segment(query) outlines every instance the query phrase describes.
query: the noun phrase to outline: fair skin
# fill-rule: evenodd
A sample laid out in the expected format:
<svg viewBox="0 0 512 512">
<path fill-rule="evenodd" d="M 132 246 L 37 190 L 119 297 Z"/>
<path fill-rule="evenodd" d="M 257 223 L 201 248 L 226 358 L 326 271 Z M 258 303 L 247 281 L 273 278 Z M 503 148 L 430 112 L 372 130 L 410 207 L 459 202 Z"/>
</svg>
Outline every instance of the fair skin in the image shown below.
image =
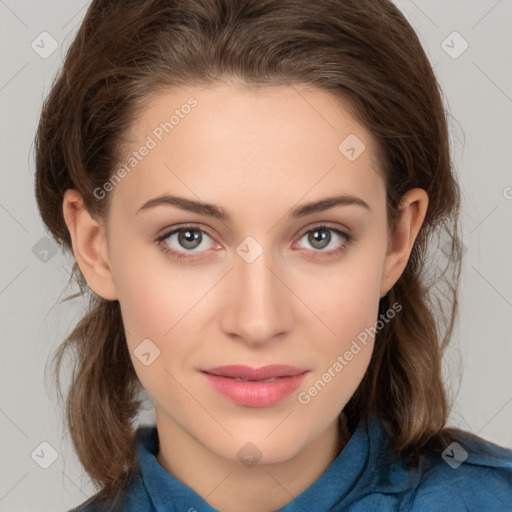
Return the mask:
<svg viewBox="0 0 512 512">
<path fill-rule="evenodd" d="M 384 182 L 376 167 L 373 137 L 324 91 L 282 86 L 255 90 L 217 82 L 207 87 L 183 87 L 154 96 L 130 131 L 133 143 L 128 152 L 137 150 L 157 126 L 192 95 L 199 102 L 111 192 L 111 206 L 105 224 L 92 219 L 75 190 L 66 191 L 62 208 L 72 238 L 74 255 L 91 289 L 99 296 L 120 303 L 129 350 L 140 381 L 154 401 L 160 444 L 157 462 L 220 511 L 268 512 L 283 506 L 317 480 L 337 455 L 336 442 L 346 443 L 337 428 L 337 417 L 357 388 L 370 362 L 374 341 L 371 336 L 358 354 L 307 404 L 298 402 L 298 393 L 308 390 L 349 347 L 354 339 L 377 320 L 379 298 L 395 284 L 405 267 L 428 206 L 428 196 L 422 189 L 410 189 L 404 197 L 404 207 L 388 239 Z M 271 407 L 251 407 L 234 404 L 207 384 L 198 369 L 229 364 L 244 364 L 257 367 L 272 364 L 286 364 L 310 369 L 299 389 Z M 231 216 L 229 221 L 163 204 L 137 212 L 149 200 L 166 193 L 223 207 Z M 181 245 L 177 233 L 161 242 L 189 259 L 179 260 L 165 254 L 155 239 L 185 222 L 208 232 L 194 248 Z M 342 194 L 354 195 L 368 204 L 369 209 L 353 204 L 336 207 L 289 219 L 289 211 L 307 203 Z M 344 249 L 344 238 L 330 230 L 330 242 L 315 246 L 309 231 L 323 223 L 355 237 Z M 349 134 L 355 134 L 367 147 L 358 158 L 350 162 L 337 148 Z M 235 251 L 248 235 L 255 239 L 264 252 L 250 264 Z M 133 353 L 145 338 L 159 348 L 161 355 L 146 367 Z M 249 468 L 238 459 L 237 452 L 250 441 L 262 454 L 258 463 Z"/>
</svg>

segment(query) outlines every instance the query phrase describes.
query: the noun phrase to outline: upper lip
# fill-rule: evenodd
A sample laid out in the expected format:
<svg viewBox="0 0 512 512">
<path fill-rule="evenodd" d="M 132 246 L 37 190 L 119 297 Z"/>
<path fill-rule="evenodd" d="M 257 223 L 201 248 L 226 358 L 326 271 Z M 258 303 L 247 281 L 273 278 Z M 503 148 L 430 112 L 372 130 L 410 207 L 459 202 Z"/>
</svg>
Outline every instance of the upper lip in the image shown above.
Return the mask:
<svg viewBox="0 0 512 512">
<path fill-rule="evenodd" d="M 285 377 L 298 375 L 307 371 L 309 369 L 285 365 L 270 365 L 257 368 L 243 365 L 229 365 L 225 366 L 214 367 L 201 370 L 206 373 L 214 375 L 235 378 L 241 378 L 247 380 L 264 380 L 275 377 Z"/>
</svg>

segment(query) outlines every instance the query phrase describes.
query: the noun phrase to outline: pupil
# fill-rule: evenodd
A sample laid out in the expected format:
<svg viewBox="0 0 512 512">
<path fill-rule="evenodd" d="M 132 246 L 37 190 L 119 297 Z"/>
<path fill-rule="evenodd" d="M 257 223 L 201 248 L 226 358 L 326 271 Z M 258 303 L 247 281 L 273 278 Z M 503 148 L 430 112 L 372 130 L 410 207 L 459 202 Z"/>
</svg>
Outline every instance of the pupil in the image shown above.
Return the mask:
<svg viewBox="0 0 512 512">
<path fill-rule="evenodd" d="M 322 229 L 313 231 L 309 238 L 310 238 L 310 242 L 314 247 L 318 248 L 322 248 L 328 245 L 331 236 L 329 231 Z M 327 241 L 327 244 L 324 244 L 325 241 Z"/>
<path fill-rule="evenodd" d="M 197 247 L 196 242 L 201 239 L 201 234 L 198 232 L 189 230 L 185 231 L 182 231 L 179 236 L 179 240 L 180 244 L 186 248 L 193 248 Z"/>
</svg>

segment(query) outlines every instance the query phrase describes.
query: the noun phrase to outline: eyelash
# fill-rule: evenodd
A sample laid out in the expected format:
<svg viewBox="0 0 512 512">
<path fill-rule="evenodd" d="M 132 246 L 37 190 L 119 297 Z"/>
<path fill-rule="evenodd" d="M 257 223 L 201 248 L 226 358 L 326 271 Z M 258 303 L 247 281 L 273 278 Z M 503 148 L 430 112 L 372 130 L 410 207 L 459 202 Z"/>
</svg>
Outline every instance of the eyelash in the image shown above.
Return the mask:
<svg viewBox="0 0 512 512">
<path fill-rule="evenodd" d="M 213 237 L 206 231 L 198 227 L 191 225 L 185 225 L 173 229 L 165 233 L 156 239 L 156 241 L 163 252 L 170 257 L 180 260 L 194 260 L 202 258 L 187 255 L 192 251 L 176 251 L 170 248 L 164 241 L 174 234 L 189 230 L 190 231 L 199 232 L 207 236 L 213 240 Z M 338 229 L 324 224 L 321 224 L 309 229 L 301 234 L 299 240 L 309 233 L 319 230 L 331 231 L 340 236 L 343 240 L 341 247 L 328 251 L 318 250 L 311 250 L 311 252 L 315 254 L 312 258 L 321 258 L 330 257 L 344 251 L 355 241 L 355 237 L 344 232 Z"/>
</svg>

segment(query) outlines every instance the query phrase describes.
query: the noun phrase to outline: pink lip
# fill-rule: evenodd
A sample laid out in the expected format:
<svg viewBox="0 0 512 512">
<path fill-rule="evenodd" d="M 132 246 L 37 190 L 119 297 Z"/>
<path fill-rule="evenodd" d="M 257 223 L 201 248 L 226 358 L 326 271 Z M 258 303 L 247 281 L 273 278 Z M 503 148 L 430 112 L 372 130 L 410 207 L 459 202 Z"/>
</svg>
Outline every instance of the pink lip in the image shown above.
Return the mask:
<svg viewBox="0 0 512 512">
<path fill-rule="evenodd" d="M 233 365 L 206 369 L 202 371 L 210 385 L 233 402 L 242 405 L 252 407 L 266 407 L 276 404 L 295 390 L 302 382 L 306 374 L 310 370 L 286 365 L 273 365 L 256 368 L 240 365 Z M 272 381 L 265 381 L 272 378 L 276 379 Z M 236 380 L 237 378 L 246 380 Z"/>
<path fill-rule="evenodd" d="M 259 380 L 263 380 L 275 377 L 287 377 L 297 375 L 309 370 L 305 368 L 299 368 L 287 365 L 270 365 L 257 368 L 243 365 L 229 365 L 225 366 L 221 366 L 203 369 L 202 371 L 209 374 L 226 377 L 239 378 L 255 381 Z"/>
</svg>

